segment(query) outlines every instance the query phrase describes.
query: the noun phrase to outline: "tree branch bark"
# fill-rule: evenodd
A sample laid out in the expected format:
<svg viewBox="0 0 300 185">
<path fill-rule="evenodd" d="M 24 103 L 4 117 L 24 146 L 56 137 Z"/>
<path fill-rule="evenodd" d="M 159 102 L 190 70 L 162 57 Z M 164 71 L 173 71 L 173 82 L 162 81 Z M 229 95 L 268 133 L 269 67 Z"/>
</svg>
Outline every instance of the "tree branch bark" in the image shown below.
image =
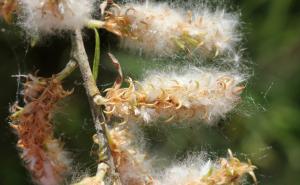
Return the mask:
<svg viewBox="0 0 300 185">
<path fill-rule="evenodd" d="M 110 168 L 110 175 L 114 176 L 112 178 L 117 179 L 117 182 L 120 182 L 118 177 L 116 178 L 115 173 L 115 166 L 108 147 L 109 147 L 107 143 L 109 138 L 108 134 L 109 134 L 106 124 L 106 122 L 102 107 L 102 102 L 106 100 L 101 96 L 99 89 L 96 87 L 96 83 L 93 77 L 86 52 L 84 46 L 82 37 L 81 30 L 76 30 L 71 39 L 72 41 L 72 56 L 77 62 L 80 69 L 84 84 L 84 87 L 86 91 L 88 98 L 93 119 L 94 124 L 96 129 L 96 134 L 94 140 L 96 139 L 99 145 L 100 151 L 102 147 L 107 148 L 105 150 L 107 158 L 100 157 L 100 165 L 102 161 L 108 164 Z"/>
</svg>

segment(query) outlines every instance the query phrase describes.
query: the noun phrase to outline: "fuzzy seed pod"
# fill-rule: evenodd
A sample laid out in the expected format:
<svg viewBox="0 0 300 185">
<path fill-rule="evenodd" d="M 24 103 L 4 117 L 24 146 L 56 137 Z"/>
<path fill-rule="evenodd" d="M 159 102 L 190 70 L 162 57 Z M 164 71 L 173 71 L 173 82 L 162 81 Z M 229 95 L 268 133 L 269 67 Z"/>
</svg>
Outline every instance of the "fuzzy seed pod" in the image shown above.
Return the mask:
<svg viewBox="0 0 300 185">
<path fill-rule="evenodd" d="M 240 34 L 238 30 L 239 21 L 237 16 L 231 13 L 227 13 L 224 9 L 218 9 L 213 11 L 206 7 L 204 7 L 186 12 L 185 10 L 171 7 L 166 4 L 149 3 L 141 4 L 136 4 L 132 3 L 121 7 L 116 10 L 107 13 L 105 20 L 104 28 L 122 37 L 121 47 L 128 48 L 139 52 L 142 50 L 146 55 L 157 56 L 172 56 L 176 53 L 182 51 L 189 54 L 195 53 L 204 58 L 216 56 L 235 49 L 236 43 L 240 41 Z"/>
<path fill-rule="evenodd" d="M 107 100 L 105 104 L 106 108 L 106 114 L 121 118 L 130 122 L 154 122 L 159 120 L 163 120 L 167 122 L 186 121 L 203 121 L 207 123 L 211 123 L 223 117 L 234 108 L 239 101 L 241 93 L 244 87 L 241 83 L 245 80 L 242 74 L 230 72 L 222 72 L 212 69 L 204 69 L 194 68 L 182 72 L 156 73 L 148 75 L 142 82 L 134 82 L 129 80 L 129 88 L 113 88 L 107 89 Z"/>
<path fill-rule="evenodd" d="M 12 123 L 11 126 L 17 134 L 19 139 L 17 145 L 20 150 L 20 155 L 31 174 L 33 179 L 37 184 L 44 185 L 57 185 L 63 180 L 64 174 L 70 169 L 70 160 L 67 155 L 67 153 L 63 149 L 62 144 L 59 140 L 54 138 L 53 127 L 51 122 L 52 118 L 52 112 L 55 107 L 55 104 L 61 99 L 70 94 L 70 92 L 64 91 L 59 81 L 58 81 L 53 78 L 47 79 L 36 77 L 29 75 L 27 81 L 24 85 L 24 100 L 25 104 L 24 108 L 18 107 L 18 111 L 14 112 L 11 116 Z"/>
</svg>

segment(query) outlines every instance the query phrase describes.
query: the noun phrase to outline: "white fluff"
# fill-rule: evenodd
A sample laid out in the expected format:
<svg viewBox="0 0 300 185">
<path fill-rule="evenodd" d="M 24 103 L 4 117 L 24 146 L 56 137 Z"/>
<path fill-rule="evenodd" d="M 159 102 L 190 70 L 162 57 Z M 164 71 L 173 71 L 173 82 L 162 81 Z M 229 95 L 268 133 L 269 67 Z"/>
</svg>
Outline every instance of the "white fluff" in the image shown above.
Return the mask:
<svg viewBox="0 0 300 185">
<path fill-rule="evenodd" d="M 177 86 L 182 87 L 186 90 L 180 91 L 168 91 L 171 92 L 170 96 L 181 101 L 183 107 L 187 108 L 187 109 L 195 107 L 205 107 L 206 111 L 198 110 L 192 118 L 196 120 L 201 120 L 205 119 L 209 122 L 217 120 L 222 117 L 234 108 L 239 97 L 233 93 L 233 90 L 245 80 L 242 74 L 230 72 L 222 72 L 211 69 L 204 69 L 195 68 L 184 71 L 181 75 L 177 72 L 165 73 L 158 73 L 148 76 L 142 83 L 144 90 L 148 96 L 149 101 L 153 101 L 165 89 L 171 89 Z M 148 121 L 151 115 L 155 117 L 157 113 L 155 113 L 150 109 L 145 109 L 141 115 L 145 121 Z M 226 89 L 220 89 L 219 85 L 220 81 L 225 78 L 232 80 Z"/>
<path fill-rule="evenodd" d="M 40 33 L 47 34 L 52 33 L 55 31 L 67 30 L 71 30 L 83 27 L 88 19 L 90 19 L 93 8 L 93 4 L 96 0 L 61 0 L 58 2 L 59 12 L 62 16 L 55 16 L 52 11 L 47 10 L 43 10 L 43 5 L 50 0 L 21 0 L 21 7 L 23 11 L 23 15 L 20 19 L 20 24 L 31 34 L 36 34 Z"/>
<path fill-rule="evenodd" d="M 131 27 L 131 31 L 135 31 L 143 27 L 147 28 L 147 31 L 142 31 L 138 39 L 124 38 L 122 43 L 122 47 L 131 49 L 137 51 L 141 51 L 148 55 L 171 56 L 178 51 L 181 36 L 185 34 L 189 35 L 189 37 L 197 40 L 196 46 L 189 48 L 189 53 L 200 53 L 200 56 L 206 57 L 225 53 L 234 50 L 235 47 L 240 40 L 240 34 L 238 30 L 239 24 L 239 19 L 237 15 L 232 13 L 228 13 L 225 9 L 217 9 L 213 11 L 209 8 L 200 4 L 201 8 L 197 7 L 187 12 L 186 10 L 173 8 L 166 4 L 155 3 L 146 3 L 142 4 L 134 3 L 127 3 L 123 11 L 134 21 Z M 129 8 L 133 10 L 125 12 Z"/>
<path fill-rule="evenodd" d="M 127 89 L 111 89 L 107 94 L 108 101 L 106 105 L 107 110 L 114 116 L 122 118 L 127 121 L 132 122 L 146 122 L 144 123 L 156 122 L 159 120 L 164 120 L 168 122 L 197 121 L 203 121 L 207 123 L 212 123 L 222 118 L 236 106 L 240 99 L 240 94 L 244 87 L 240 84 L 245 80 L 245 76 L 237 72 L 223 72 L 216 69 L 200 68 L 192 68 L 184 69 L 181 71 L 159 72 L 150 73 L 143 81 L 133 84 Z M 124 97 L 124 99 L 119 99 L 119 97 Z"/>
<path fill-rule="evenodd" d="M 208 174 L 210 170 L 216 166 L 211 160 L 204 160 L 204 157 L 201 155 L 197 156 L 192 156 L 183 162 L 176 164 L 173 165 L 167 168 L 157 176 L 159 180 L 154 184 L 157 185 L 185 185 L 192 181 L 193 180 L 200 179 L 204 176 Z"/>
</svg>

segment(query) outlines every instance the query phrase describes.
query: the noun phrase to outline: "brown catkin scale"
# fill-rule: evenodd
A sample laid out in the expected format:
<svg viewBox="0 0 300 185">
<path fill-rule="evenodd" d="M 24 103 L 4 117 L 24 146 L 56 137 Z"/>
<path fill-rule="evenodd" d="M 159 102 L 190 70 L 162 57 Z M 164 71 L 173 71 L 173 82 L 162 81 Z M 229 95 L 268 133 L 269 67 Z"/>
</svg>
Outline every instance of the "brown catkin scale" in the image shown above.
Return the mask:
<svg viewBox="0 0 300 185">
<path fill-rule="evenodd" d="M 25 162 L 25 164 L 31 173 L 34 181 L 38 184 L 45 185 L 57 185 L 63 180 L 64 174 L 70 169 L 70 159 L 68 159 L 67 154 L 63 149 L 61 142 L 57 139 L 54 138 L 52 119 L 52 112 L 57 102 L 71 93 L 64 90 L 60 82 L 54 78 L 47 79 L 30 75 L 28 75 L 27 80 L 24 85 L 24 99 L 25 105 L 22 109 L 18 107 L 19 111 L 13 112 L 11 118 L 12 122 L 11 126 L 15 131 L 19 139 L 17 145 L 21 153 L 21 157 Z"/>
<path fill-rule="evenodd" d="M 17 0 L 1 0 L 0 3 L 0 17 L 4 17 L 2 18 L 8 23 L 10 23 L 12 21 L 12 17 L 13 13 L 17 10 L 17 6 L 18 4 Z"/>
<path fill-rule="evenodd" d="M 41 3 L 41 9 L 43 14 L 51 13 L 54 16 L 60 19 L 63 19 L 64 17 L 64 13 L 60 7 L 64 6 L 64 9 L 68 9 L 69 10 L 68 2 L 65 0 L 54 0 L 56 1 L 50 0 L 46 0 Z"/>
</svg>

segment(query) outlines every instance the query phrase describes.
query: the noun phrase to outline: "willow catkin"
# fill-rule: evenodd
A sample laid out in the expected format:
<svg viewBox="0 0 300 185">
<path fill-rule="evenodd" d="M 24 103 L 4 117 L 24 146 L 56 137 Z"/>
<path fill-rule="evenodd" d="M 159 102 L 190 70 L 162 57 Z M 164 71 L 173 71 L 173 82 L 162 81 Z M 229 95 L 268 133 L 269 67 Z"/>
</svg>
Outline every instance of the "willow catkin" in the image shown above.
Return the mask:
<svg viewBox="0 0 300 185">
<path fill-rule="evenodd" d="M 244 76 L 238 73 L 230 72 L 222 72 L 215 69 L 208 69 L 194 68 L 181 72 L 172 72 L 160 73 L 156 72 L 147 76 L 142 82 L 135 82 L 129 80 L 129 88 L 108 88 L 106 96 L 107 100 L 105 104 L 106 108 L 106 114 L 120 118 L 126 121 L 137 123 L 142 122 L 146 123 L 155 122 L 161 120 L 168 122 L 187 121 L 202 121 L 207 123 L 211 123 L 223 117 L 236 106 L 240 99 L 240 95 L 244 87 L 241 83 L 244 81 Z"/>
<path fill-rule="evenodd" d="M 221 158 L 215 161 L 205 160 L 203 156 L 200 155 L 196 156 L 192 156 L 188 159 L 178 164 L 175 164 L 161 172 L 156 185 L 222 185 L 235 184 L 237 185 L 242 183 L 246 175 L 250 175 L 256 184 L 256 179 L 254 173 L 256 167 L 249 163 L 242 162 L 237 158 L 233 156 L 229 149 L 229 156 L 226 158 Z"/>
<path fill-rule="evenodd" d="M 115 126 L 110 132 L 110 146 L 112 153 L 112 155 L 116 165 L 117 171 L 121 179 L 122 184 L 127 185 L 218 185 L 239 184 L 243 183 L 247 175 L 251 176 L 255 184 L 257 182 L 254 171 L 257 168 L 249 162 L 242 162 L 237 158 L 233 156 L 232 152 L 228 150 L 229 154 L 227 158 L 220 158 L 216 160 L 210 160 L 204 155 L 192 155 L 190 156 L 182 162 L 175 161 L 172 165 L 161 170 L 154 169 L 152 163 L 148 164 L 148 163 L 144 156 L 146 154 L 133 145 L 133 141 L 137 139 L 136 134 L 132 136 L 132 131 L 136 125 L 125 125 L 127 124 Z"/>
<path fill-rule="evenodd" d="M 145 156 L 140 150 L 133 146 L 133 141 L 134 137 L 129 129 L 126 125 L 120 125 L 115 127 L 109 132 L 110 137 L 110 141 L 109 141 L 111 153 L 115 164 L 116 165 L 116 169 L 120 177 L 120 179 L 123 185 L 153 185 L 153 180 L 151 176 L 147 171 Z"/>
<path fill-rule="evenodd" d="M 239 24 L 239 19 L 237 15 L 233 13 L 229 13 L 224 9 L 217 9 L 213 11 L 206 7 L 188 11 L 177 8 L 173 8 L 166 4 L 156 3 L 146 3 L 142 4 L 136 3 L 128 3 L 116 10 L 107 13 L 105 21 L 104 28 L 122 37 L 121 46 L 133 50 L 140 52 L 141 51 L 150 56 L 172 56 L 180 51 L 184 51 L 190 54 L 195 53 L 200 57 L 210 57 L 224 54 L 229 51 L 233 51 L 235 47 L 240 40 L 240 34 L 238 30 Z"/>
<path fill-rule="evenodd" d="M 29 75 L 27 81 L 24 85 L 24 99 L 25 105 L 23 108 L 19 107 L 17 109 L 11 116 L 12 123 L 11 126 L 18 136 L 18 143 L 17 145 L 20 150 L 20 155 L 31 174 L 34 182 L 43 185 L 59 185 L 70 168 L 71 161 L 68 157 L 67 153 L 63 149 L 62 144 L 59 140 L 54 138 L 52 119 L 52 113 L 56 103 L 61 99 L 70 94 L 69 92 L 64 91 L 59 81 L 54 78 L 46 79 Z"/>
</svg>

